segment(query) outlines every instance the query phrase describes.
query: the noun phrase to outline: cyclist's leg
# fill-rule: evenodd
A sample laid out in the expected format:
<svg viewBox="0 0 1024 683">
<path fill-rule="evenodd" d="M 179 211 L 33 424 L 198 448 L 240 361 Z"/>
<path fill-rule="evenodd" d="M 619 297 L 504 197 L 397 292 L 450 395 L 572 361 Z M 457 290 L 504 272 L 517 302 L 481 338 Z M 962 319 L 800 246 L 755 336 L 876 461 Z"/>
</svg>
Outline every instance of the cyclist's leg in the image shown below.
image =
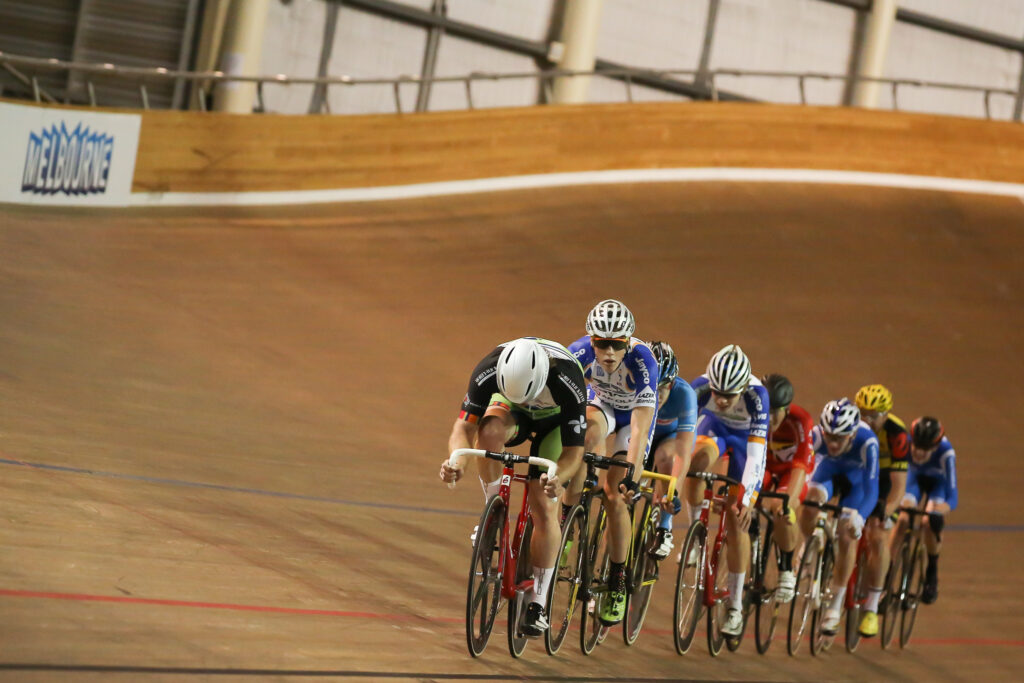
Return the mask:
<svg viewBox="0 0 1024 683">
<path fill-rule="evenodd" d="M 728 570 L 729 612 L 734 613 L 742 610 L 742 601 L 744 580 L 749 569 L 751 549 L 747 528 L 749 521 L 744 525 L 737 510 L 740 504 L 740 491 L 734 487 L 730 487 L 725 516 L 728 539 L 726 550 Z M 731 433 L 726 439 L 730 449 L 730 453 L 727 476 L 742 482 L 746 459 L 746 437 Z M 732 635 L 738 634 L 743 622 L 741 620 L 735 629 L 730 628 L 735 617 L 729 614 L 722 632 Z M 756 499 L 756 492 L 752 492 L 747 507 L 751 506 Z"/>
<path fill-rule="evenodd" d="M 677 437 L 675 432 L 656 438 L 652 445 L 654 469 L 663 474 L 672 474 L 677 463 L 681 456 Z M 670 554 L 674 545 L 673 531 L 675 510 L 663 508 L 660 512 L 657 535 L 654 542 L 654 556 L 658 559 L 663 559 Z M 662 500 L 667 493 L 667 484 L 659 480 L 656 484 L 656 500 Z M 684 461 L 684 465 L 688 466 L 688 462 Z M 674 494 L 678 497 L 679 491 Z"/>
<path fill-rule="evenodd" d="M 615 565 L 625 563 L 629 548 L 631 533 L 628 508 L 619 491 L 619 486 L 625 475 L 624 468 L 612 468 L 606 473 L 604 490 L 605 494 L 604 503 L 608 513 L 608 524 L 611 560 L 614 574 Z M 626 459 L 630 431 L 630 413 L 626 411 L 615 411 L 614 438 L 612 445 L 612 456 L 619 459 Z"/>
<path fill-rule="evenodd" d="M 717 435 L 715 428 L 719 423 L 713 414 L 703 412 L 698 419 L 696 430 L 695 444 L 687 472 L 710 472 L 725 449 L 724 442 Z M 684 485 L 690 515 L 689 520 L 691 524 L 698 518 L 706 485 L 703 480 L 687 478 Z"/>
<path fill-rule="evenodd" d="M 506 445 L 515 446 L 526 440 L 526 429 L 520 430 L 519 423 L 524 414 L 513 411 L 509 402 L 500 394 L 495 393 L 492 397 L 489 405 L 479 424 L 477 440 L 477 448 L 493 451 L 502 451 Z M 478 472 L 486 501 L 500 489 L 500 478 L 502 470 L 502 463 L 486 458 L 473 458 L 477 462 Z"/>
<path fill-rule="evenodd" d="M 933 486 L 930 491 L 930 497 L 925 508 L 929 515 L 923 519 L 923 532 L 922 536 L 928 555 L 928 564 L 921 599 L 926 604 L 933 604 L 937 598 L 938 590 L 938 570 L 942 541 L 942 532 L 945 525 L 946 518 L 951 509 L 947 501 L 938 496 L 941 487 Z"/>
<path fill-rule="evenodd" d="M 530 480 L 527 485 L 530 511 L 533 522 L 533 531 L 530 542 L 530 556 L 535 584 L 529 596 L 529 602 L 538 606 L 528 608 L 525 628 L 529 635 L 541 635 L 548 627 L 547 616 L 544 609 L 553 576 L 560 537 L 560 520 L 558 499 L 552 499 L 546 495 L 539 479 L 541 469 L 531 467 Z M 540 426 L 531 446 L 531 455 L 557 462 L 562 451 L 560 429 L 556 423 Z"/>
<path fill-rule="evenodd" d="M 610 410 L 606 407 L 595 397 L 592 392 L 586 411 L 587 427 L 584 445 L 585 451 L 601 455 L 606 453 L 606 441 L 607 437 L 614 427 L 614 416 L 610 414 Z M 562 496 L 563 514 L 567 514 L 568 510 L 578 502 L 584 485 L 587 467 L 582 465 L 577 470 L 574 476 L 566 488 L 566 493 Z"/>
<path fill-rule="evenodd" d="M 864 528 L 868 538 L 868 593 L 860 626 L 860 631 L 863 635 L 874 636 L 877 632 L 877 619 L 878 605 L 883 592 L 890 561 L 889 534 L 893 523 L 885 516 L 885 502 L 880 500 Z"/>
<path fill-rule="evenodd" d="M 799 525 L 797 523 L 797 509 L 789 505 L 789 515 L 782 515 L 782 502 L 776 499 L 765 499 L 761 504 L 774 515 L 772 535 L 777 547 L 777 555 L 779 574 L 777 599 L 781 602 L 788 602 L 792 599 L 796 581 L 793 559 L 794 554 L 800 539 Z M 775 490 L 780 493 L 788 493 L 792 471 L 788 469 L 778 480 Z M 803 482 L 800 498 L 801 501 L 806 494 L 806 482 Z M 766 473 L 766 482 L 770 475 Z"/>
</svg>

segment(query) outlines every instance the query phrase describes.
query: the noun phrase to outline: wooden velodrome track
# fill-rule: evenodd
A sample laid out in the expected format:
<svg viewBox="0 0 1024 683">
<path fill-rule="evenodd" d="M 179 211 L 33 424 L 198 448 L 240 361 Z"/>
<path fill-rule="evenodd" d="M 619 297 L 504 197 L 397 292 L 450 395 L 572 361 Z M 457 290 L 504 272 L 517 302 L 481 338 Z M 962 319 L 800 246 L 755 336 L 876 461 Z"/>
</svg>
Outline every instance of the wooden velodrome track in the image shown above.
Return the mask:
<svg viewBox="0 0 1024 683">
<path fill-rule="evenodd" d="M 237 681 L 265 678 L 558 680 L 573 677 L 613 680 L 1012 680 L 1024 665 L 1019 488 L 1024 473 L 1014 440 L 1021 413 L 1024 204 L 1016 199 L 868 188 L 753 184 L 681 184 L 561 188 L 393 202 L 250 210 L 57 211 L 4 207 L 0 223 L 0 680 L 180 680 L 183 674 Z M 482 659 L 466 654 L 463 620 L 469 537 L 483 498 L 473 481 L 450 491 L 436 479 L 446 439 L 473 365 L 497 342 L 531 333 L 567 342 L 582 334 L 585 314 L 596 300 L 619 297 L 636 313 L 639 337 L 672 341 L 686 377 L 699 375 L 709 355 L 727 342 L 741 342 L 759 374 L 784 371 L 797 386 L 797 402 L 816 412 L 823 402 L 879 380 L 894 389 L 898 415 L 939 414 L 959 452 L 960 508 L 953 514 L 942 561 L 941 598 L 923 610 L 910 649 L 888 653 L 865 641 L 856 655 L 789 658 L 780 642 L 763 658 L 748 640 L 738 653 L 710 659 L 700 639 L 686 658 L 675 655 L 671 640 L 671 580 L 659 583 L 645 633 L 627 650 L 616 633 L 588 659 L 570 642 L 556 659 L 535 642 L 519 662 L 508 657 L 502 622 Z"/>
</svg>

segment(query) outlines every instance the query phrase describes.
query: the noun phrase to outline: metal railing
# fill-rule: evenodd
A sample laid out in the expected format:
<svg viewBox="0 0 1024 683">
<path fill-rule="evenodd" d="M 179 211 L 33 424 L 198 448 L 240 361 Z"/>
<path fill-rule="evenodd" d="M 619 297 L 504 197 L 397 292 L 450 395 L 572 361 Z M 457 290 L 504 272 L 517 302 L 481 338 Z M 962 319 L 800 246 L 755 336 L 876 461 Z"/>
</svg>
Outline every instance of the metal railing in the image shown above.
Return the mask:
<svg viewBox="0 0 1024 683">
<path fill-rule="evenodd" d="M 465 89 L 467 108 L 474 109 L 472 86 L 474 82 L 525 79 L 534 79 L 541 83 L 548 98 L 555 79 L 565 77 L 601 77 L 618 79 L 623 83 L 625 100 L 633 103 L 633 80 L 653 77 L 658 78 L 687 77 L 703 80 L 710 88 L 710 100 L 719 101 L 718 79 L 727 77 L 787 79 L 796 82 L 801 105 L 808 105 L 806 86 L 809 81 L 874 82 L 889 86 L 891 93 L 893 110 L 899 110 L 899 89 L 909 87 L 977 93 L 982 98 L 986 118 L 992 119 L 991 102 L 993 96 L 1018 97 L 1016 90 L 915 79 L 887 78 L 870 78 L 820 72 L 799 72 L 733 69 L 716 69 L 704 71 L 689 69 L 655 69 L 621 68 L 578 71 L 555 69 L 539 71 L 503 73 L 473 72 L 458 76 L 422 77 L 403 75 L 391 78 L 357 78 L 349 76 L 296 77 L 283 74 L 250 76 L 228 74 L 221 71 L 203 72 L 180 71 L 163 68 L 118 66 L 113 64 L 91 64 L 18 56 L 0 52 L 0 67 L 32 90 L 34 101 L 57 103 L 59 99 L 40 86 L 37 71 L 77 73 L 84 76 L 89 106 L 98 106 L 94 81 L 98 78 L 114 78 L 137 83 L 139 102 L 143 109 L 150 109 L 146 82 L 168 80 L 195 85 L 194 95 L 200 109 L 205 111 L 211 89 L 224 82 L 256 83 L 258 110 L 264 111 L 263 91 L 265 84 L 351 87 L 373 85 L 391 85 L 396 113 L 403 114 L 400 88 L 406 84 L 462 83 Z"/>
</svg>

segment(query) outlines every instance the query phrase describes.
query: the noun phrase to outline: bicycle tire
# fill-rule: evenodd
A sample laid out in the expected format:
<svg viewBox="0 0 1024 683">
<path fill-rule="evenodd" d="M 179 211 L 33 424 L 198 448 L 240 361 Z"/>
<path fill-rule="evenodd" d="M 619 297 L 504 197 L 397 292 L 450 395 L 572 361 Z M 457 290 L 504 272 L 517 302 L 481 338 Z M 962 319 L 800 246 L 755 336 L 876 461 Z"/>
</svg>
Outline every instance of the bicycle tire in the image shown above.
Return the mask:
<svg viewBox="0 0 1024 683">
<path fill-rule="evenodd" d="M 755 603 L 755 642 L 758 653 L 763 655 L 769 650 L 774 638 L 779 610 L 779 604 L 776 599 L 776 592 L 778 584 L 778 547 L 772 535 L 772 523 L 766 523 L 761 549 L 761 556 L 754 585 L 755 593 L 751 596 Z"/>
<path fill-rule="evenodd" d="M 584 585 L 586 589 L 587 602 L 582 607 L 581 614 L 580 637 L 581 652 L 586 655 L 591 654 L 596 646 L 602 641 L 607 631 L 598 617 L 607 587 L 607 578 L 610 567 L 610 557 L 607 552 L 605 533 L 607 525 L 607 515 L 599 500 L 595 498 L 597 513 L 592 516 L 593 521 L 588 537 Z"/>
<path fill-rule="evenodd" d="M 790 604 L 790 612 L 787 627 L 787 651 L 790 656 L 796 656 L 803 641 L 809 619 L 813 623 L 812 615 L 816 607 L 815 603 L 819 598 L 818 580 L 822 548 L 820 538 L 814 534 L 806 543 L 798 568 L 794 597 Z"/>
<path fill-rule="evenodd" d="M 558 563 L 549 591 L 547 609 L 551 626 L 545 633 L 545 649 L 549 655 L 555 655 L 563 645 L 574 615 L 579 595 L 587 543 L 585 524 L 585 514 L 582 506 L 576 505 L 571 510 L 564 521 L 561 541 L 557 555 Z"/>
<path fill-rule="evenodd" d="M 517 589 L 516 594 L 510 602 L 508 613 L 508 626 L 507 635 L 510 654 L 515 658 L 521 657 L 525 649 L 529 638 L 522 634 L 522 622 L 525 615 L 526 601 L 526 595 Z M 532 562 L 530 556 L 530 544 L 533 528 L 532 518 L 528 518 L 516 554 L 515 583 L 516 587 L 529 579 L 532 573 Z"/>
<path fill-rule="evenodd" d="M 831 583 L 834 572 L 835 557 L 830 543 L 823 548 L 821 568 L 819 576 L 819 601 L 812 615 L 812 628 L 810 645 L 811 653 L 815 656 L 828 649 L 834 636 L 823 632 L 820 627 L 827 609 L 832 597 Z"/>
<path fill-rule="evenodd" d="M 863 612 L 861 608 L 867 596 L 867 577 L 869 573 L 867 563 L 867 551 L 858 554 L 856 568 L 857 578 L 854 584 L 853 608 L 846 610 L 845 648 L 850 653 L 854 653 L 859 645 L 862 637 L 859 630 L 860 619 Z"/>
<path fill-rule="evenodd" d="M 927 555 L 923 542 L 919 539 L 914 539 L 909 564 L 905 570 L 907 574 L 905 581 L 905 601 L 901 620 L 900 639 L 900 645 L 903 649 L 909 644 L 916 618 L 927 567 Z"/>
<path fill-rule="evenodd" d="M 703 563 L 705 551 L 707 532 L 706 526 L 698 520 L 690 526 L 681 553 L 677 574 L 674 613 L 674 640 L 677 653 L 683 656 L 687 653 L 693 641 L 703 602 Z M 696 548 L 697 560 L 692 566 L 688 562 L 692 548 Z"/>
<path fill-rule="evenodd" d="M 898 551 L 893 555 L 887 574 L 882 606 L 880 610 L 882 619 L 880 644 L 882 649 L 888 649 L 892 642 L 897 630 L 897 623 L 901 620 L 905 595 L 904 571 L 910 551 L 910 542 L 911 538 L 908 533 L 901 542 Z"/>
<path fill-rule="evenodd" d="M 626 613 L 623 622 L 623 637 L 625 645 L 630 646 L 635 643 L 641 632 L 652 597 L 654 585 L 658 577 L 658 562 L 652 556 L 652 544 L 656 536 L 656 526 L 659 520 L 657 510 L 649 497 L 643 496 L 640 515 L 640 522 L 637 526 L 632 540 L 635 550 L 631 554 L 633 580 L 627 592 Z"/>
<path fill-rule="evenodd" d="M 724 539 L 711 561 L 715 576 L 715 585 L 707 587 L 715 597 L 714 603 L 707 611 L 707 639 L 709 654 L 715 658 L 721 651 L 726 639 L 725 635 L 721 631 L 727 609 L 726 602 L 716 596 L 726 591 L 728 583 L 727 553 L 728 539 Z M 726 523 L 723 518 L 720 523 Z"/>
<path fill-rule="evenodd" d="M 473 658 L 480 656 L 486 648 L 501 601 L 502 564 L 504 559 L 501 552 L 501 532 L 506 523 L 507 507 L 500 496 L 494 495 L 486 504 L 478 525 L 469 572 L 467 592 L 466 632 L 468 649 Z M 498 566 L 494 565 L 494 553 L 498 553 Z"/>
<path fill-rule="evenodd" d="M 730 652 L 736 652 L 742 643 L 751 616 L 755 611 L 755 601 L 757 593 L 756 582 L 756 572 L 761 559 L 763 545 L 760 537 L 759 524 L 757 518 L 752 522 L 748 536 L 751 542 L 751 550 L 749 567 L 754 568 L 747 573 L 742 590 L 741 611 L 742 621 L 740 633 L 734 636 L 730 635 L 725 636 L 725 645 Z"/>
</svg>

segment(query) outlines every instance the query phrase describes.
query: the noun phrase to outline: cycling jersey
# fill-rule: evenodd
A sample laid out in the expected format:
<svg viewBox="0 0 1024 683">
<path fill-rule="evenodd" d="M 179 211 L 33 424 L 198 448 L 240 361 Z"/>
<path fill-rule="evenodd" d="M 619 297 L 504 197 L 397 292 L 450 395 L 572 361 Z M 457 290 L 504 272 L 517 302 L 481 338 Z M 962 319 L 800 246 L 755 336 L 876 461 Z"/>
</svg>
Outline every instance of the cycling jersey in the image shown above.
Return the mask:
<svg viewBox="0 0 1024 683">
<path fill-rule="evenodd" d="M 760 490 L 766 463 L 766 443 L 769 405 L 768 392 L 758 379 L 752 376 L 747 387 L 737 401 L 727 411 L 719 411 L 711 397 L 711 390 L 706 373 L 690 383 L 697 396 L 697 403 L 700 410 L 696 432 L 700 441 L 702 437 L 716 441 L 720 453 L 729 453 L 728 476 L 740 481 L 744 488 L 741 504 L 745 506 L 756 500 L 756 493 Z"/>
<path fill-rule="evenodd" d="M 554 420 L 560 429 L 562 447 L 583 446 L 586 426 L 586 393 L 582 367 L 568 350 L 557 342 L 536 338 L 552 361 L 544 389 L 536 399 L 520 404 L 508 403 L 514 410 L 527 414 L 533 421 Z M 458 418 L 476 424 L 484 414 L 495 395 L 500 396 L 497 383 L 497 362 L 506 342 L 497 347 L 481 360 L 473 372 Z"/>
<path fill-rule="evenodd" d="M 820 425 L 812 429 L 812 446 L 816 456 L 816 467 L 812 476 L 812 484 L 821 487 L 827 494 L 826 499 L 830 499 L 836 492 L 840 494 L 840 506 L 857 510 L 863 520 L 867 520 L 874 508 L 878 499 L 878 439 L 867 424 L 860 422 L 854 437 L 844 452 L 836 456 L 829 455 Z"/>
<path fill-rule="evenodd" d="M 765 479 L 762 486 L 767 486 L 773 478 L 777 481 L 776 491 L 787 491 L 792 470 L 801 470 L 805 472 L 805 482 L 799 498 L 803 500 L 807 487 L 807 481 L 814 469 L 814 456 L 812 446 L 812 431 L 814 424 L 810 415 L 800 406 L 791 403 L 787 414 L 778 428 L 770 434 L 768 443 Z"/>
<path fill-rule="evenodd" d="M 879 441 L 879 497 L 873 515 L 881 519 L 885 517 L 885 510 L 892 486 L 890 472 L 906 472 L 908 467 L 910 444 L 910 438 L 907 428 L 901 419 L 890 413 L 880 429 L 874 431 Z"/>
<path fill-rule="evenodd" d="M 907 493 L 915 502 L 920 499 L 922 490 L 927 492 L 931 501 L 947 503 L 952 511 L 957 507 L 958 501 L 955 460 L 955 452 L 948 438 L 943 437 L 935 451 L 924 464 L 919 465 L 912 460 L 909 464 L 907 482 Z"/>
<path fill-rule="evenodd" d="M 674 381 L 672 388 L 666 401 L 660 408 L 656 416 L 655 439 L 674 436 L 678 432 L 694 432 L 697 418 L 697 401 L 695 392 L 685 380 L 677 377 Z"/>
<path fill-rule="evenodd" d="M 609 406 L 616 411 L 630 411 L 636 407 L 656 407 L 657 401 L 658 365 L 649 346 L 644 342 L 634 337 L 630 339 L 629 345 L 621 363 L 613 372 L 609 373 L 597 362 L 590 336 L 585 335 L 567 347 L 583 367 L 585 379 L 589 381 L 594 394 L 604 404 Z"/>
</svg>

